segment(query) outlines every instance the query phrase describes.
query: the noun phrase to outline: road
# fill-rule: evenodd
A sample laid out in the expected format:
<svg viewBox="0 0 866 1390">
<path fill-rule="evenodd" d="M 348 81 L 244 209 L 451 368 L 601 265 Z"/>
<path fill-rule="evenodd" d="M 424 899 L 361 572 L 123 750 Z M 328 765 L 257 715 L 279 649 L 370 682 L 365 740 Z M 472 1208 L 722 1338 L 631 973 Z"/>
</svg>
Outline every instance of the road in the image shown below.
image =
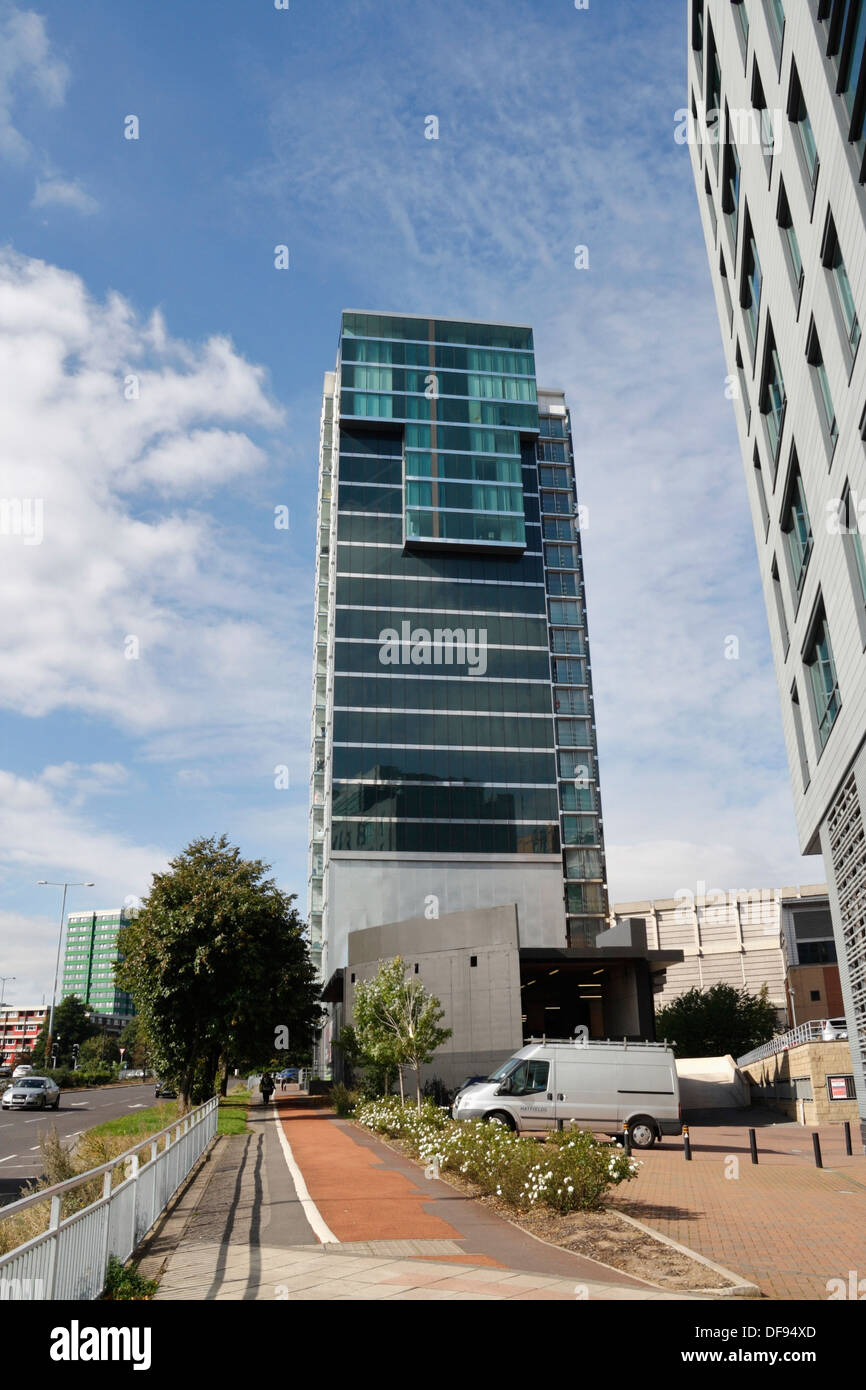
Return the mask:
<svg viewBox="0 0 866 1390">
<path fill-rule="evenodd" d="M 14 1199 L 25 1182 L 41 1174 L 39 1137 L 54 1126 L 62 1138 L 74 1139 L 85 1129 L 126 1114 L 135 1109 L 148 1107 L 154 1103 L 154 1087 L 152 1082 L 140 1083 L 127 1085 L 63 1092 L 59 1111 L 35 1112 L 0 1110 L 0 1205 Z"/>
</svg>

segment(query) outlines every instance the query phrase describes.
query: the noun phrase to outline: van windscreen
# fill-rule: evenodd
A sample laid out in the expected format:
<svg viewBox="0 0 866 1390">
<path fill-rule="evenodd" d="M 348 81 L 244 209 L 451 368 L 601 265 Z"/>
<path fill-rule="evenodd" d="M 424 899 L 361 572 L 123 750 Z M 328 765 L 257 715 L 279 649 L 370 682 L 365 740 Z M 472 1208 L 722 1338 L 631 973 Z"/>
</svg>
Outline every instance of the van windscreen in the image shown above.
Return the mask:
<svg viewBox="0 0 866 1390">
<path fill-rule="evenodd" d="M 520 1063 L 521 1059 L 512 1056 L 487 1078 L 489 1082 L 500 1081 L 510 1074 L 517 1068 Z"/>
</svg>

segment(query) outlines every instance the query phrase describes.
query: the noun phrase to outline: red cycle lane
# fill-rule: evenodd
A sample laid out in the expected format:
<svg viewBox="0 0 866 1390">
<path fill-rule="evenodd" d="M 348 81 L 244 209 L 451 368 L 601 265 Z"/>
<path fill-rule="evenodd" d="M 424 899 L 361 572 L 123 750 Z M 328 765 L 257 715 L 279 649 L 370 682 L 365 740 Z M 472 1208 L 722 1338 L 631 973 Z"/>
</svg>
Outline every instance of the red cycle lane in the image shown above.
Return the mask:
<svg viewBox="0 0 866 1390">
<path fill-rule="evenodd" d="M 426 1178 L 423 1168 L 400 1155 L 372 1135 L 326 1110 L 313 1108 L 306 1097 L 277 1098 L 280 1121 L 310 1195 L 326 1224 L 341 1243 L 447 1240 L 460 1249 L 456 1252 L 425 1257 L 572 1278 L 577 1282 L 599 1282 L 636 1290 L 653 1287 L 600 1263 L 541 1242 L 443 1181 Z"/>
</svg>

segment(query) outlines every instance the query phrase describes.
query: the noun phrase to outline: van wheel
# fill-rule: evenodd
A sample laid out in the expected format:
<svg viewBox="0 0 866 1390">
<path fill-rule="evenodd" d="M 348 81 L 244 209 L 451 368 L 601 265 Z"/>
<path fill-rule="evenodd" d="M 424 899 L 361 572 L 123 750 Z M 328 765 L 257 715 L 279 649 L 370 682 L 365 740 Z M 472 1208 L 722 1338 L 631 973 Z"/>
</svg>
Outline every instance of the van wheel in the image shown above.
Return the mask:
<svg viewBox="0 0 866 1390">
<path fill-rule="evenodd" d="M 629 1142 L 631 1147 L 643 1149 L 652 1147 L 656 1139 L 656 1131 L 654 1123 L 646 1118 L 639 1117 L 629 1123 Z"/>
<path fill-rule="evenodd" d="M 512 1132 L 516 1130 L 516 1125 L 512 1116 L 504 1112 L 493 1112 L 485 1116 L 485 1121 L 493 1123 L 500 1124 Z"/>
</svg>

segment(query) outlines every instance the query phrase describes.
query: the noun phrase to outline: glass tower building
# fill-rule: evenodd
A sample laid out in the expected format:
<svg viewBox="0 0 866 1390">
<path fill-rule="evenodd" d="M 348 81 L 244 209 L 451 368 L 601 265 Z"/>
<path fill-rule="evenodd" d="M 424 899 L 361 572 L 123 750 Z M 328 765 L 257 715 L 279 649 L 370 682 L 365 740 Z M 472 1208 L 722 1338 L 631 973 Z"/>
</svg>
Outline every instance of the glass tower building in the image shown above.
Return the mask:
<svg viewBox="0 0 866 1390">
<path fill-rule="evenodd" d="M 311 785 L 310 918 L 313 951 L 324 980 L 346 965 L 348 933 L 405 919 L 428 918 L 433 939 L 440 915 L 516 903 L 521 943 L 530 946 L 591 945 L 606 924 L 607 900 L 579 523 L 570 422 L 562 392 L 537 389 L 530 327 L 346 311 L 342 323 L 336 371 L 326 373 L 321 422 Z"/>
<path fill-rule="evenodd" d="M 73 993 L 98 1014 L 132 1018 L 135 1011 L 132 996 L 115 986 L 115 967 L 118 957 L 117 942 L 120 929 L 128 923 L 129 917 L 124 908 L 95 911 L 84 911 L 70 914 L 67 919 L 67 939 L 62 979 L 61 998 Z"/>
</svg>

